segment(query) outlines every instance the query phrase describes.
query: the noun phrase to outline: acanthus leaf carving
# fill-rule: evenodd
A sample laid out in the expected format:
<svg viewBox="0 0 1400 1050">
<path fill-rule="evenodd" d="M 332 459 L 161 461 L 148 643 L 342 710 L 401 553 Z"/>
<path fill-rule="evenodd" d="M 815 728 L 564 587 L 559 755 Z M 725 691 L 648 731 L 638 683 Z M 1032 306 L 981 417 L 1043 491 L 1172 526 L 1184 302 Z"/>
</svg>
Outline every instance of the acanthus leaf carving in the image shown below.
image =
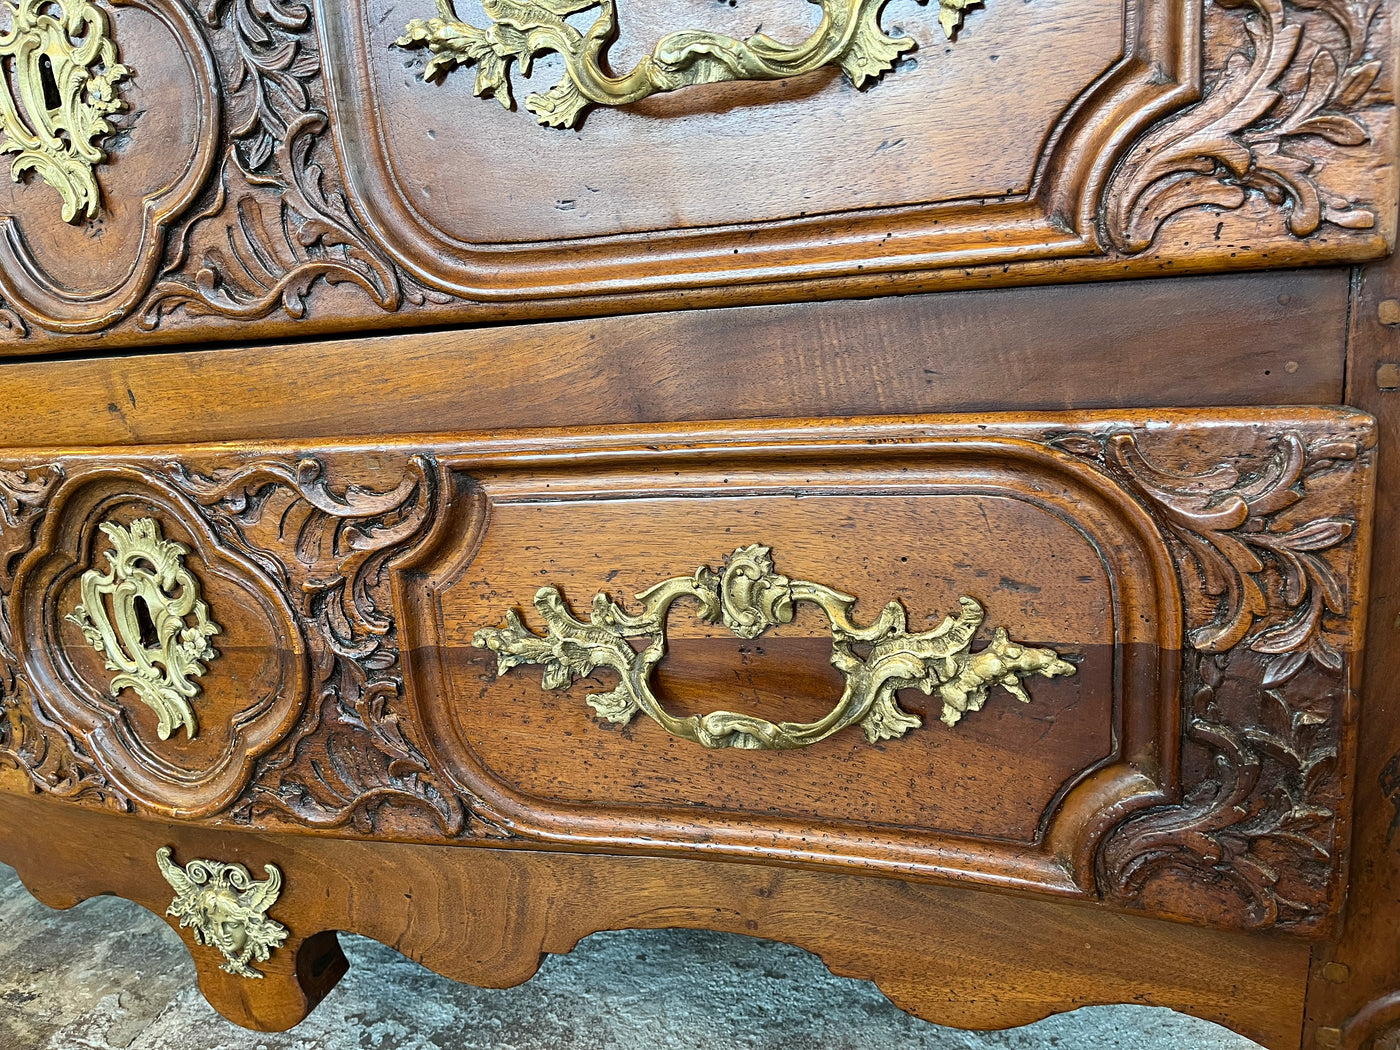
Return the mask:
<svg viewBox="0 0 1400 1050">
<path fill-rule="evenodd" d="M 1110 239 L 1125 253 L 1148 251 L 1160 227 L 1177 212 L 1203 206 L 1232 211 L 1243 206 L 1250 194 L 1261 194 L 1273 206 L 1286 208 L 1288 232 L 1299 239 L 1314 234 L 1326 223 L 1354 230 L 1374 228 L 1378 216 L 1368 204 L 1345 200 L 1323 186 L 1318 155 L 1306 145 L 1311 137 L 1344 149 L 1371 142 L 1371 133 L 1359 113 L 1381 70 L 1381 61 L 1370 54 L 1371 32 L 1381 16 L 1381 0 L 1214 0 L 1207 10 L 1218 18 L 1241 19 L 1248 43 L 1230 52 L 1221 67 L 1207 72 L 1206 98 L 1194 107 L 1173 116 L 1140 138 L 1123 158 L 1105 201 L 1105 222 Z"/>
<path fill-rule="evenodd" d="M 357 286 L 380 310 L 395 311 L 408 302 L 446 301 L 445 297 L 426 291 L 400 272 L 358 225 L 345 198 L 335 161 L 323 139 L 329 127 L 311 6 L 296 0 L 202 0 L 200 14 L 220 35 L 222 64 L 227 76 L 232 145 L 226 153 L 214 200 L 189 218 L 175 238 L 176 248 L 147 301 L 140 322 L 146 330 L 157 328 L 166 314 L 182 309 L 192 316 L 217 316 L 247 320 L 261 318 L 281 309 L 289 319 L 304 317 L 312 290 L 318 283 Z"/>
<path fill-rule="evenodd" d="M 1175 546 L 1185 591 L 1204 594 L 1210 601 L 1188 604 L 1188 645 L 1184 658 L 1186 772 L 1182 802 L 1133 814 L 1106 838 L 1099 855 L 1100 889 L 1112 900 L 1133 908 L 1155 892 L 1154 908 L 1190 916 L 1189 904 L 1176 903 L 1170 884 L 1173 877 L 1225 886 L 1243 901 L 1245 918 L 1254 927 L 1315 924 L 1324 920 L 1336 867 L 1337 808 L 1341 800 L 1338 760 L 1348 684 L 1340 619 L 1348 613 L 1350 594 L 1344 577 L 1329 559 L 1352 541 L 1358 524 L 1353 518 L 1317 512 L 1309 484 L 1327 472 L 1355 469 L 1369 457 L 1370 445 L 1362 438 L 1344 434 L 1307 443 L 1296 431 L 1283 432 L 1247 472 L 1227 462 L 1190 475 L 1159 468 L 1141 451 L 1138 432 L 1059 435 L 1052 444 L 1095 461 L 1145 503 Z"/>
<path fill-rule="evenodd" d="M 427 814 L 440 832 L 455 837 L 467 827 L 467 811 L 461 798 L 431 769 L 410 721 L 400 717 L 403 686 L 395 620 L 387 606 L 387 562 L 421 535 L 437 507 L 438 467 L 429 457 L 413 456 L 399 485 L 382 492 L 348 484 L 341 493 L 332 489 L 321 461 L 309 457 L 294 461 L 271 458 L 204 476 L 172 464 L 171 474 L 178 486 L 192 497 L 225 541 L 258 563 L 292 602 L 304 627 L 315 678 L 311 708 L 288 739 L 261 760 L 253 784 L 234 808 L 245 816 L 271 808 L 298 823 L 321 827 L 352 825 L 364 832 L 372 831 L 381 807 L 392 805 Z"/>
</svg>

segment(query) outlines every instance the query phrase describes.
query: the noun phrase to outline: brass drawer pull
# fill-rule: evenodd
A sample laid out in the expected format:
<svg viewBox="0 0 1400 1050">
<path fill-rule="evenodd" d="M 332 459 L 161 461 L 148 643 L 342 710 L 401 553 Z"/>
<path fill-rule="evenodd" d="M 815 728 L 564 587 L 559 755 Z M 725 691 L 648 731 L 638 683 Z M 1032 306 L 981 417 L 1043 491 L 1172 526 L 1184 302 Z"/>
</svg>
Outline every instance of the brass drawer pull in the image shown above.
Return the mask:
<svg viewBox="0 0 1400 1050">
<path fill-rule="evenodd" d="M 450 0 L 437 0 L 439 17 L 409 21 L 397 47 L 427 46 L 433 54 L 423 75 L 428 81 L 458 66 L 478 65 L 474 95 L 495 97 L 506 109 L 513 106 L 509 67 L 513 60 L 527 77 L 533 60 L 542 53 L 556 52 L 565 60 L 566 76 L 546 92 L 529 95 L 525 104 L 540 125 L 575 128 L 590 105 L 618 106 L 692 85 L 741 80 L 764 81 L 793 78 L 836 63 L 857 88 L 891 70 L 901 55 L 917 47 L 912 37 L 889 37 L 878 24 L 886 0 L 814 0 L 823 10 L 819 25 L 806 40 L 788 45 L 759 32 L 742 41 L 723 34 L 698 30 L 683 30 L 664 35 L 631 71 L 614 77 L 607 70 L 606 51 L 619 34 L 615 0 L 484 0 L 483 7 L 491 24 L 484 30 L 459 19 Z M 939 21 L 950 41 L 972 0 L 941 0 Z M 566 18 L 595 7 L 601 10 L 586 34 L 573 27 Z"/>
<path fill-rule="evenodd" d="M 603 667 L 618 672 L 621 683 L 610 692 L 590 694 L 586 701 L 609 721 L 625 724 L 640 710 L 675 735 L 710 748 L 789 749 L 812 745 L 851 725 L 860 724 L 870 742 L 902 736 L 922 721 L 898 706 L 896 690 L 914 687 L 942 699 L 942 721 L 952 728 L 968 710 L 981 710 L 992 685 L 1000 685 L 1025 703 L 1031 700 L 1020 680 L 1035 673 L 1049 678 L 1076 672 L 1055 650 L 1027 647 L 1011 641 L 1004 627 L 995 629 L 993 640 L 977 654 L 969 648 L 985 614 L 978 601 L 963 595 L 960 615 L 923 634 L 908 634 L 904 606 L 892 600 L 872 625 L 861 628 L 849 616 L 856 598 L 817 584 L 775 574 L 770 548 L 754 545 L 734 551 L 719 574 L 702 565 L 693 576 L 668 579 L 637 596 L 644 610 L 634 617 L 601 592 L 593 600 L 589 622 L 581 622 L 568 610 L 556 586 L 539 589 L 534 600 L 549 633 L 540 636 L 527 629 L 515 609 L 506 613 L 506 627 L 477 630 L 473 644 L 498 653 L 498 674 L 524 664 L 544 665 L 543 688 L 561 689 Z M 666 620 L 671 605 L 683 596 L 699 600 L 701 620 L 722 623 L 740 638 L 753 639 L 774 625 L 793 621 L 795 603 L 806 601 L 819 606 L 830 620 L 833 639 L 832 663 L 846 680 L 843 695 L 830 713 L 815 723 L 778 723 L 728 710 L 681 718 L 670 715 L 650 691 L 649 675 L 666 651 Z M 648 636 L 652 642 L 638 653 L 625 639 Z M 856 645 L 872 647 L 864 659 L 855 652 Z"/>
</svg>

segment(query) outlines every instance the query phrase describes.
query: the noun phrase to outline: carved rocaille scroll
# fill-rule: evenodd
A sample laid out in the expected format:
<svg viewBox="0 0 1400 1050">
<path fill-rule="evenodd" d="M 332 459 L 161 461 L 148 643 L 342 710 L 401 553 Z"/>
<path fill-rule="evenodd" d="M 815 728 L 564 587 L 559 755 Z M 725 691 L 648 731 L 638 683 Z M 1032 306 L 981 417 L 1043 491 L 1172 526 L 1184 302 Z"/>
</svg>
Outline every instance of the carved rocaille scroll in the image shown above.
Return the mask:
<svg viewBox="0 0 1400 1050">
<path fill-rule="evenodd" d="M 511 546 L 521 520 L 498 508 L 499 492 L 535 505 L 532 485 L 576 509 L 593 470 L 619 485 L 615 436 L 573 433 L 457 445 L 79 456 L 0 467 L 0 788 L 32 790 L 84 804 L 260 829 L 461 843 L 502 836 L 572 843 L 537 817 L 526 818 L 460 762 L 464 700 L 482 710 L 493 705 L 546 764 L 557 749 L 587 747 L 574 729 L 588 726 L 599 746 L 665 754 L 675 741 L 647 722 L 611 730 L 591 721 L 580 703 L 506 701 L 514 679 L 466 659 L 474 627 L 498 612 L 539 569 L 506 572 L 479 551 Z M 1016 502 L 987 486 L 1000 456 L 1033 499 L 1083 517 L 1086 529 L 1131 520 L 1136 551 L 1109 565 L 1123 596 L 1085 614 L 1084 637 L 1097 637 L 1096 618 L 1131 618 L 1132 638 L 1112 648 L 1119 672 L 1098 672 L 1093 692 L 1061 693 L 1059 703 L 1104 705 L 1091 730 L 1128 751 L 1090 760 L 1073 831 L 1056 830 L 1058 801 L 1040 819 L 1055 857 L 1078 857 L 1068 875 L 1062 860 L 1018 870 L 1046 892 L 1100 900 L 1116 908 L 1223 926 L 1316 932 L 1329 927 L 1340 904 L 1353 756 L 1353 680 L 1364 603 L 1358 604 L 1368 539 L 1372 430 L 1368 418 L 1334 409 L 1262 410 L 1258 423 L 1186 412 L 1169 427 L 1097 415 L 1067 430 L 1062 417 L 1009 430 L 871 425 L 856 435 L 829 429 L 795 436 L 780 428 L 636 435 L 638 457 L 673 456 L 683 514 L 729 514 L 714 489 L 759 505 L 763 482 L 744 481 L 747 458 L 760 457 L 766 471 L 826 443 L 821 462 L 850 480 L 854 495 L 834 496 L 833 474 L 809 495 L 851 501 L 882 522 L 892 494 L 863 488 L 867 476 L 933 491 L 941 528 L 982 535 L 975 510 L 958 526 L 957 500 Z M 221 661 L 254 681 L 267 661 L 302 653 L 308 673 L 286 727 L 253 740 L 250 763 L 229 765 L 229 788 L 161 787 L 135 767 L 218 755 L 190 750 L 244 718 L 249 733 L 282 699 L 217 698 L 202 710 L 198 740 L 179 735 L 137 746 L 104 726 L 132 729 L 142 705 L 113 709 L 63 649 L 93 658 L 81 632 L 54 633 L 65 608 L 53 608 L 100 546 L 96 522 L 151 513 L 158 503 L 167 535 L 178 534 L 202 569 L 201 581 L 246 594 L 250 610 L 265 586 L 292 611 L 281 653 L 246 651 L 255 638 L 232 597 L 219 601 Z M 707 755 L 830 764 L 847 776 L 885 752 L 978 734 L 980 749 L 1004 747 L 1020 720 L 1052 717 L 1055 690 L 1084 689 L 1085 669 L 1042 682 L 1034 703 L 991 707 L 953 733 L 915 733 L 897 741 L 835 735 L 800 751 L 709 751 L 684 745 L 667 760 L 684 783 Z M 640 829 L 616 806 L 573 806 L 575 825 L 608 848 L 674 851 L 725 846 L 735 823 L 784 835 L 779 814 L 744 804 L 699 839 L 683 837 L 673 819 Z M 740 641 L 672 616 L 691 653 L 742 644 L 766 623 L 762 644 L 804 660 L 831 656 L 830 625 L 781 616 L 781 588 L 750 596 L 766 618 L 742 624 Z M 850 799 L 872 807 L 820 827 L 811 844 L 762 854 L 777 863 L 866 864 L 869 858 L 830 848 L 842 835 L 879 836 L 881 798 Z M 942 577 L 887 554 L 888 586 Z M 1110 762 L 1133 768 L 1121 795 L 1090 787 Z M 636 559 L 627 530 L 591 532 L 614 556 Z M 954 791 L 961 765 L 938 766 L 927 790 Z M 455 586 L 439 568 L 483 587 L 458 591 L 455 607 L 432 604 Z M 725 485 L 703 473 L 717 455 L 736 455 Z M 849 667 L 883 660 L 878 643 L 856 644 Z M 1088 648 L 1060 636 L 1037 639 L 1061 653 Z M 727 728 L 762 733 L 764 718 L 740 718 Z M 785 545 L 809 556 L 821 533 Z M 690 697 L 691 710 L 712 709 L 713 691 Z M 461 623 L 441 620 L 445 607 L 473 610 Z M 977 834 L 959 836 L 957 850 L 976 855 Z M 639 468 L 638 485 L 655 487 L 654 464 Z M 918 689 L 904 688 L 905 714 L 918 710 Z M 794 531 L 812 528 L 813 510 L 792 519 Z M 550 455 L 568 460 L 566 474 L 550 474 Z M 1046 538 L 1028 529 L 1011 550 Z M 794 596 L 817 593 L 813 585 L 789 582 Z M 520 533 L 521 544 L 548 538 L 538 529 Z M 902 873 L 939 877 L 934 865 Z M 775 501 L 792 506 L 786 481 Z"/>
<path fill-rule="evenodd" d="M 726 204 L 721 219 L 578 232 L 564 219 L 556 232 L 571 245 L 564 265 L 549 229 L 505 240 L 457 231 L 449 221 L 464 209 L 491 215 L 490 200 L 400 199 L 409 164 L 484 163 L 512 172 L 512 198 L 539 199 L 533 213 L 578 215 L 577 201 L 550 194 L 565 154 L 531 157 L 496 143 L 493 109 L 471 103 L 472 77 L 386 88 L 382 67 L 407 62 L 415 74 L 441 69 L 444 60 L 477 62 L 476 88 L 510 103 L 506 64 L 545 46 L 532 19 L 580 35 L 549 6 L 500 5 L 489 32 L 452 19 L 429 20 L 417 35 L 441 54 L 395 51 L 381 26 L 406 14 L 383 0 L 201 0 L 195 13 L 177 0 L 133 0 L 114 9 L 114 34 L 127 7 L 154 15 L 171 34 L 163 54 L 189 54 L 177 83 L 157 84 L 151 55 L 121 55 L 200 131 L 179 182 L 143 202 L 142 254 L 119 289 L 77 287 L 92 242 L 75 240 L 58 264 L 27 247 L 44 224 L 18 212 L 0 246 L 0 328 L 42 353 L 55 333 L 101 333 L 106 345 L 189 339 L 191 332 L 239 339 L 285 333 L 303 321 L 326 330 L 655 308 L 659 301 L 741 303 L 1039 281 L 1363 260 L 1384 254 L 1394 239 L 1397 146 L 1391 13 L 1384 0 L 1207 2 L 1201 12 L 1179 0 L 1131 0 L 1120 62 L 1093 82 L 1073 85 L 1021 187 L 908 194 L 871 174 L 868 194 L 819 215 Z M 672 126 L 636 105 L 612 111 L 626 122 L 603 166 L 624 170 L 663 149 L 709 156 L 718 148 L 741 168 L 768 162 L 726 121 L 729 108 L 767 120 L 786 103 L 744 77 L 787 51 L 706 31 L 662 58 L 678 63 L 675 84 L 731 80 L 722 89 L 747 93 L 710 113 L 705 104 Z M 927 126 L 951 107 L 999 112 L 998 101 L 961 93 L 869 117 L 890 122 L 902 147 L 951 186 L 977 142 L 932 145 Z M 418 105 L 461 114 L 472 127 L 469 158 L 427 126 L 407 157 L 376 144 Z M 820 70 L 794 79 L 810 112 L 855 105 L 842 127 L 858 128 L 863 96 L 837 95 Z M 959 31 L 958 53 L 1001 31 L 1016 45 L 1064 29 L 1052 18 L 1028 31 L 1004 28 L 991 10 Z M 123 124 L 103 141 L 117 162 L 153 166 L 154 135 Z M 771 199 L 741 182 L 733 187 L 683 186 L 665 214 L 688 214 L 689 198 L 719 192 L 726 201 Z M 531 95 L 542 120 L 564 124 L 577 120 L 589 96 Z M 846 45 L 875 23 L 874 7 L 856 5 L 820 32 Z M 907 27 L 893 27 L 870 59 L 866 73 L 895 61 Z M 600 29 L 575 41 L 584 53 L 606 44 Z M 124 200 L 93 223 L 132 213 L 141 202 Z M 897 80 L 927 75 L 906 59 Z M 836 254 L 809 255 L 816 243 L 842 246 Z M 665 183 L 641 179 L 652 195 L 672 192 Z M 642 95 L 673 82 L 657 72 Z M 637 201 L 608 203 L 625 218 Z M 641 97 L 605 77 L 601 87 Z M 863 144 L 822 143 L 834 152 Z"/>
<path fill-rule="evenodd" d="M 1189 610 L 1183 705 L 1185 743 L 1184 795 L 1182 803 L 1132 816 L 1107 839 L 1100 855 L 1101 888 L 1108 897 L 1128 906 L 1193 916 L 1203 883 L 1240 897 L 1250 926 L 1316 926 L 1326 918 L 1339 876 L 1337 856 L 1345 826 L 1337 820 L 1350 774 L 1342 756 L 1352 695 L 1348 669 L 1356 628 L 1346 580 L 1332 559 L 1354 541 L 1360 523 L 1353 515 L 1332 513 L 1325 494 L 1329 485 L 1371 459 L 1369 437 L 1344 435 L 1309 442 L 1287 431 L 1275 440 L 1267 456 L 1252 463 L 1223 462 L 1198 473 L 1166 471 L 1143 455 L 1135 433 L 1061 436 L 1056 445 L 1095 459 L 1150 507 L 1176 548 Z"/>
<path fill-rule="evenodd" d="M 246 795 L 232 807 L 239 821 L 250 822 L 272 810 L 306 825 L 373 831 L 380 809 L 406 806 L 413 812 L 399 815 L 400 827 L 419 814 L 427 818 L 438 833 L 452 837 L 463 832 L 467 816 L 462 802 L 430 767 L 411 725 L 398 712 L 403 688 L 395 621 L 389 610 L 385 564 L 421 536 L 437 509 L 438 472 L 431 457 L 415 456 L 397 486 L 381 493 L 354 485 L 334 492 L 321 461 L 268 459 L 206 476 L 175 466 L 174 483 L 192 496 L 223 539 L 259 563 L 294 602 L 302 623 L 316 676 L 308 710 L 292 737 L 262 759 Z"/>
</svg>

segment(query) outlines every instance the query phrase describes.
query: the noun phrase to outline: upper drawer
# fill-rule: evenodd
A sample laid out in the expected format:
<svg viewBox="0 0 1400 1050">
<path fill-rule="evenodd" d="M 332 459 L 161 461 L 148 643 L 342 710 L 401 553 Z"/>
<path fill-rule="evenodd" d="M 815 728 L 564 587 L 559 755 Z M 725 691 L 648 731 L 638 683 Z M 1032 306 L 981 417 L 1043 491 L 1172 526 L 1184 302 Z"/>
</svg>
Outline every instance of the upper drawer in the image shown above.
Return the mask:
<svg viewBox="0 0 1400 1050">
<path fill-rule="evenodd" d="M 1384 254 L 1394 240 L 1397 148 L 1391 32 L 1394 4 L 1074 0 L 1051 4 L 819 0 L 821 17 L 799 0 L 732 0 L 718 5 L 585 3 L 577 0 L 318 0 L 310 4 L 256 0 L 25 0 L 13 16 L 0 100 L 18 182 L 1 196 L 0 288 L 9 307 L 9 344 L 26 353 L 84 345 L 217 336 L 245 338 L 337 329 L 877 294 L 930 288 L 1365 260 Z"/>
</svg>

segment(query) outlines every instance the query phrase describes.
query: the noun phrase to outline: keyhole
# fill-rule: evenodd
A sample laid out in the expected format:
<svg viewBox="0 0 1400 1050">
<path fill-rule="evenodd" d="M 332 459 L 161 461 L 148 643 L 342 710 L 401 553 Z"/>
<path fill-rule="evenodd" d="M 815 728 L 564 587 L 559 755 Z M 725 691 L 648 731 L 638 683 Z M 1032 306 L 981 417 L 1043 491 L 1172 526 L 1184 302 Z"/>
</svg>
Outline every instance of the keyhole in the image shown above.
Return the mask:
<svg viewBox="0 0 1400 1050">
<path fill-rule="evenodd" d="M 45 106 L 50 110 L 61 109 L 62 101 L 50 57 L 46 54 L 39 57 L 39 71 Z"/>
<path fill-rule="evenodd" d="M 160 639 L 146 600 L 138 594 L 133 601 L 133 607 L 140 636 L 140 643 L 143 648 L 149 650 L 158 649 L 160 645 Z"/>
</svg>

